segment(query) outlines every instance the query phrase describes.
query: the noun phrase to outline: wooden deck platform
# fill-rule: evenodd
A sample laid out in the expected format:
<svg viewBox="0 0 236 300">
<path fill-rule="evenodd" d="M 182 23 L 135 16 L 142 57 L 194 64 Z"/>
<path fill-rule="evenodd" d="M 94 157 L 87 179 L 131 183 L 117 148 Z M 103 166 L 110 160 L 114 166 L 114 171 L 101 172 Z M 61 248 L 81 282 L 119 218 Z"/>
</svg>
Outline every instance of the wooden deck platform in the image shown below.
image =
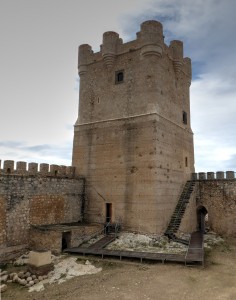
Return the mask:
<svg viewBox="0 0 236 300">
<path fill-rule="evenodd" d="M 102 258 L 107 257 L 115 257 L 120 259 L 125 258 L 133 258 L 138 259 L 142 262 L 144 260 L 148 260 L 159 261 L 163 263 L 168 262 L 172 262 L 185 263 L 185 265 L 189 265 L 191 263 L 201 263 L 203 266 L 204 260 L 203 237 L 203 233 L 196 232 L 191 235 L 189 247 L 186 254 L 179 254 L 161 253 L 143 252 L 120 250 L 109 250 L 104 248 L 109 242 L 109 238 L 104 238 L 87 248 L 83 247 L 76 247 L 63 250 L 68 253 L 84 255 L 98 255 L 102 257 Z M 115 240 L 110 237 L 110 241 Z"/>
<path fill-rule="evenodd" d="M 177 254 L 158 253 L 142 252 L 133 251 L 115 250 L 101 249 L 87 248 L 77 247 L 79 248 L 74 248 L 66 249 L 65 252 L 70 253 L 86 255 L 98 255 L 102 257 L 102 258 L 107 257 L 116 257 L 122 260 L 122 258 L 135 258 L 140 259 L 141 263 L 144 260 L 152 260 L 159 261 L 163 262 L 163 263 L 168 261 L 171 262 L 185 262 L 185 255 Z"/>
<path fill-rule="evenodd" d="M 204 236 L 202 232 L 198 231 L 193 233 L 192 232 L 189 245 L 188 250 L 186 254 L 185 261 L 186 264 L 190 264 L 194 262 L 198 262 L 204 265 Z"/>
</svg>

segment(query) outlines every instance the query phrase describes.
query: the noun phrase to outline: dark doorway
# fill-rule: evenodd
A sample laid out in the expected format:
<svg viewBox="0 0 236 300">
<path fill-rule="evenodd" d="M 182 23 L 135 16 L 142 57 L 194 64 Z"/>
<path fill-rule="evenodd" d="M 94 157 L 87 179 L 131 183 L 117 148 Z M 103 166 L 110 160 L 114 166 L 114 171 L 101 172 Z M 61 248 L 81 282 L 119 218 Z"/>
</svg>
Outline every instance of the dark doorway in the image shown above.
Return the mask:
<svg viewBox="0 0 236 300">
<path fill-rule="evenodd" d="M 65 249 L 70 247 L 71 245 L 70 246 L 71 242 L 71 232 L 63 232 L 62 235 L 62 251 Z"/>
<path fill-rule="evenodd" d="M 106 203 L 106 223 L 107 223 L 111 222 L 112 216 L 112 203 Z"/>
<path fill-rule="evenodd" d="M 197 214 L 198 230 L 201 231 L 203 233 L 205 233 L 206 227 L 206 217 L 208 217 L 208 213 L 207 209 L 203 206 L 200 206 L 197 210 Z"/>
</svg>

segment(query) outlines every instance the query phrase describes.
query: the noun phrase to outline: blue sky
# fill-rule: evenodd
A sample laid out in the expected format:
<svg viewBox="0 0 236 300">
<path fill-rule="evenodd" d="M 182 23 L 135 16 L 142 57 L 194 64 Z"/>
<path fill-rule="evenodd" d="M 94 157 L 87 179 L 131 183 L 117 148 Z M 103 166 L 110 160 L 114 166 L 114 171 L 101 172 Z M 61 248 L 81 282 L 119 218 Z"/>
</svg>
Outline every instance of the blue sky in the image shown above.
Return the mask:
<svg viewBox="0 0 236 300">
<path fill-rule="evenodd" d="M 0 106 L 1 110 L 0 127 L 0 159 L 22 160 L 29 162 L 44 162 L 70 165 L 73 135 L 73 125 L 77 119 L 78 105 L 77 48 L 82 43 L 89 43 L 95 51 L 99 50 L 103 32 L 110 30 L 118 32 L 124 41 L 132 40 L 139 29 L 140 23 L 149 19 L 155 19 L 163 22 L 165 40 L 168 45 L 171 39 L 181 39 L 184 43 L 185 56 L 192 58 L 193 72 L 193 79 L 191 87 L 191 121 L 194 134 L 196 171 L 236 170 L 236 141 L 235 137 L 236 121 L 236 70 L 235 66 L 236 56 L 236 41 L 235 37 L 236 19 L 236 0 L 200 0 L 196 1 L 186 0 L 122 0 L 118 1 L 108 0 L 93 1 L 71 0 L 0 0 L 0 85 Z"/>
</svg>

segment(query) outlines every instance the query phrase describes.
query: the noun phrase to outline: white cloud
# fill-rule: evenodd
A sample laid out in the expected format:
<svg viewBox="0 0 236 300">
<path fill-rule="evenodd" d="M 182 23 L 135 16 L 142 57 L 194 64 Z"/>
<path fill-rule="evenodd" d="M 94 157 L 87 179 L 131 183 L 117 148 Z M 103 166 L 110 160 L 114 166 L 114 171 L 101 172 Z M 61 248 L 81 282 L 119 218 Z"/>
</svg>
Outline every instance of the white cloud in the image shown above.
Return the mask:
<svg viewBox="0 0 236 300">
<path fill-rule="evenodd" d="M 228 164 L 225 164 L 236 152 L 235 130 L 236 126 L 235 116 L 236 112 L 236 105 L 235 101 L 236 95 L 236 88 L 229 82 L 220 77 L 216 78 L 213 74 L 205 74 L 199 79 L 193 82 L 191 89 L 192 128 L 195 133 L 195 148 L 196 164 L 197 170 L 213 171 L 217 171 L 220 166 L 224 169 L 229 168 Z"/>
<path fill-rule="evenodd" d="M 68 143 L 52 144 L 54 143 L 48 144 L 29 144 L 25 142 L 9 141 L 4 142 L 0 142 L 0 151 L 5 158 L 10 157 L 12 161 L 16 157 L 18 162 L 19 161 L 45 163 L 53 164 L 53 162 L 61 165 L 71 165 L 71 152 L 72 144 Z M 56 163 L 55 161 L 55 157 L 57 158 Z"/>
</svg>

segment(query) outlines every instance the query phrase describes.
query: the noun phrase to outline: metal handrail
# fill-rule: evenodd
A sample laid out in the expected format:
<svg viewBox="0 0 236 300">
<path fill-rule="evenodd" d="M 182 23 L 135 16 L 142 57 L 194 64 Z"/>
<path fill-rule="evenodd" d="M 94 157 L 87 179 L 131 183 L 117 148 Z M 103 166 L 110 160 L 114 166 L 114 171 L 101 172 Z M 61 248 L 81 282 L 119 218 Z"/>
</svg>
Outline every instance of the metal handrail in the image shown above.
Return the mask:
<svg viewBox="0 0 236 300">
<path fill-rule="evenodd" d="M 90 235 L 84 234 L 77 239 L 81 240 L 81 241 L 80 245 L 81 244 L 88 241 L 92 238 L 100 234 L 105 234 L 105 227 L 101 228 L 103 229 L 100 229 L 92 234 Z M 105 226 L 107 227 L 110 222 Z"/>
<path fill-rule="evenodd" d="M 77 239 L 81 241 L 80 245 L 85 242 L 89 241 L 92 238 L 98 235 L 102 234 L 106 234 L 108 228 L 112 225 L 111 221 L 108 222 L 104 224 L 103 222 L 104 227 L 101 229 L 100 229 L 92 234 L 90 235 L 84 234 Z M 115 224 L 115 236 L 116 238 L 119 231 L 120 224 L 121 223 L 117 222 Z"/>
</svg>

